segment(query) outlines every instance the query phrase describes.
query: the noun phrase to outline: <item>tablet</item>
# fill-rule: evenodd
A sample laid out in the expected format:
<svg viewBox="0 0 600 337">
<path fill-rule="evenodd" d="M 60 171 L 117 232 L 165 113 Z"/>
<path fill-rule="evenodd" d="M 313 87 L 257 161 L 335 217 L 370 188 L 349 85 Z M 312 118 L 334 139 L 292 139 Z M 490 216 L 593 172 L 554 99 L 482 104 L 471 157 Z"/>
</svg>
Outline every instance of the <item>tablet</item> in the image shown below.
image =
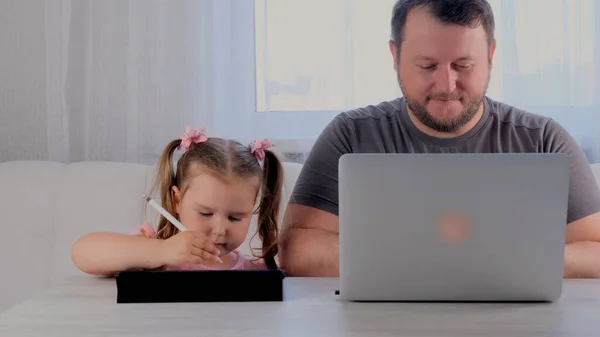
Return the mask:
<svg viewBox="0 0 600 337">
<path fill-rule="evenodd" d="M 283 281 L 285 277 L 284 271 L 279 269 L 272 270 L 196 270 L 192 271 L 178 270 L 141 270 L 120 272 L 116 275 L 117 297 L 117 303 L 154 303 L 177 302 L 250 302 L 283 301 Z"/>
</svg>

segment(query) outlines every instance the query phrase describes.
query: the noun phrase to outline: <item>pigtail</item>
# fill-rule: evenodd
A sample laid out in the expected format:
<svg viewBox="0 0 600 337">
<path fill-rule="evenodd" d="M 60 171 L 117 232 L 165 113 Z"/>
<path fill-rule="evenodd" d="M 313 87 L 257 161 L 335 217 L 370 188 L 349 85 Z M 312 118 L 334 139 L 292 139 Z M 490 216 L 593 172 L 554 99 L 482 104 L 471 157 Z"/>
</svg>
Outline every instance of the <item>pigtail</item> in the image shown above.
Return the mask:
<svg viewBox="0 0 600 337">
<path fill-rule="evenodd" d="M 157 181 L 161 203 L 162 207 L 171 214 L 175 216 L 175 202 L 172 190 L 172 186 L 176 185 L 176 176 L 174 171 L 172 162 L 173 154 L 177 148 L 181 145 L 181 139 L 176 139 L 169 143 L 164 150 L 159 160 L 159 164 L 157 174 Z M 160 239 L 165 239 L 171 237 L 179 231 L 174 226 L 170 225 L 169 221 L 161 215 L 157 231 L 157 237 Z"/>
<path fill-rule="evenodd" d="M 262 257 L 269 269 L 277 269 L 278 267 L 275 258 L 278 253 L 278 220 L 283 181 L 283 167 L 281 162 L 274 152 L 266 150 L 264 158 L 262 184 L 262 196 L 258 216 L 258 233 L 262 241 Z"/>
</svg>

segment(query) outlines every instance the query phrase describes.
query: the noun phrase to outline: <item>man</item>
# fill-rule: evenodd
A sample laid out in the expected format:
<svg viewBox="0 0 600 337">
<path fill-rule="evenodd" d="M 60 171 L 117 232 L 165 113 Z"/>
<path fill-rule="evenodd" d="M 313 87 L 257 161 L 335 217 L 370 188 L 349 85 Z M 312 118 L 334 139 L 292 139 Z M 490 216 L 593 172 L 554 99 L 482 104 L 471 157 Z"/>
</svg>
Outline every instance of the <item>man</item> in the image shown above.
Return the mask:
<svg viewBox="0 0 600 337">
<path fill-rule="evenodd" d="M 283 226 L 280 257 L 282 267 L 292 276 L 339 276 L 338 201 L 338 159 L 342 154 L 354 152 L 435 153 L 458 153 L 557 152 L 566 153 L 570 158 L 571 170 L 564 277 L 569 278 L 600 278 L 600 193 L 584 154 L 568 133 L 553 120 L 526 112 L 485 97 L 496 47 L 494 36 L 494 19 L 491 7 L 486 0 L 399 0 L 393 9 L 392 24 L 392 38 L 389 45 L 403 98 L 339 114 L 322 132 L 304 165 L 291 198 Z"/>
</svg>

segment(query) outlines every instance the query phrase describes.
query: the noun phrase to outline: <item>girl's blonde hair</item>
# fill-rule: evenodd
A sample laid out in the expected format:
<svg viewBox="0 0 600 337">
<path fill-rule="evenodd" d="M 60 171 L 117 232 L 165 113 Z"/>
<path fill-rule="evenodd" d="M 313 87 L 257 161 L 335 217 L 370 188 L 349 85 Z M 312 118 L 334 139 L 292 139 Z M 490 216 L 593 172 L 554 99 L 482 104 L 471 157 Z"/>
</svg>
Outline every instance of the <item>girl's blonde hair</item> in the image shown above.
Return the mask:
<svg viewBox="0 0 600 337">
<path fill-rule="evenodd" d="M 156 184 L 154 188 L 158 188 L 162 205 L 168 212 L 177 217 L 172 187 L 177 186 L 183 195 L 187 188 L 186 183 L 194 171 L 200 169 L 222 179 L 233 178 L 248 178 L 256 176 L 260 177 L 260 187 L 257 192 L 262 193 L 258 209 L 257 233 L 262 241 L 262 254 L 258 257 L 262 258 L 270 269 L 277 269 L 275 258 L 278 253 L 277 247 L 279 207 L 283 180 L 283 169 L 282 164 L 276 154 L 268 149 L 264 150 L 264 156 L 262 168 L 257 157 L 251 152 L 251 148 L 233 140 L 227 140 L 219 138 L 208 138 L 205 142 L 191 144 L 178 161 L 176 167 L 176 173 L 173 167 L 173 154 L 182 144 L 182 139 L 172 140 L 165 148 L 159 160 Z M 157 232 L 158 239 L 166 239 L 178 233 L 178 229 L 165 218 L 160 216 Z"/>
</svg>

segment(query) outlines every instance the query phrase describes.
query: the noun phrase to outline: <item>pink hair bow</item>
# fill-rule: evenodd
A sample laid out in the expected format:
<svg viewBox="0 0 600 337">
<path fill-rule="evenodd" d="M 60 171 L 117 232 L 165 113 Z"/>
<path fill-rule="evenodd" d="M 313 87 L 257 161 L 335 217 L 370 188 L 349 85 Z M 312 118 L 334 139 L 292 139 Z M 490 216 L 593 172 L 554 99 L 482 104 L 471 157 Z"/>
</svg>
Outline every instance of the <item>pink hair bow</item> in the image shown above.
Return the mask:
<svg viewBox="0 0 600 337">
<path fill-rule="evenodd" d="M 261 141 L 257 140 L 252 143 L 251 148 L 251 153 L 255 155 L 258 160 L 260 161 L 264 160 L 265 156 L 265 150 L 273 146 L 273 144 L 270 140 L 266 139 L 265 139 Z"/>
<path fill-rule="evenodd" d="M 180 137 L 181 143 L 178 149 L 184 148 L 184 149 L 188 150 L 193 143 L 197 143 L 196 144 L 205 142 L 209 139 L 206 135 L 206 129 L 205 127 L 195 130 L 187 125 L 186 130 L 184 135 Z"/>
</svg>

